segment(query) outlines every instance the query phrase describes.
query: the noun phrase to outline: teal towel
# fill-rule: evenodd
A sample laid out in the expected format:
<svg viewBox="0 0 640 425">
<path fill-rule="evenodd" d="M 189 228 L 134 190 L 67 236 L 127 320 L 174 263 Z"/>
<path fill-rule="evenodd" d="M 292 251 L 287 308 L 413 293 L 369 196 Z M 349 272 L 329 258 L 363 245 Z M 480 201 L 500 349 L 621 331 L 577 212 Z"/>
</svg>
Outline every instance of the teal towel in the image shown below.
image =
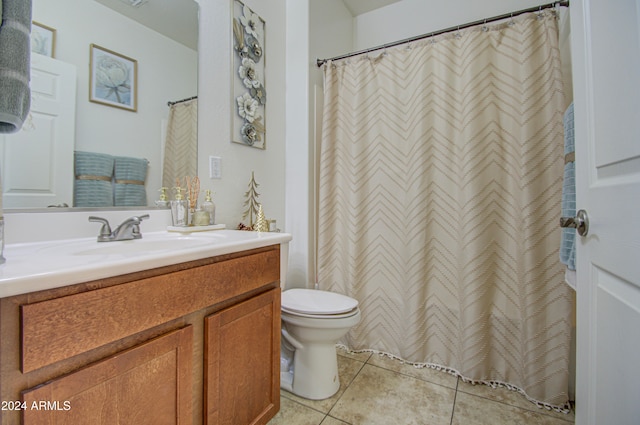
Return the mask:
<svg viewBox="0 0 640 425">
<path fill-rule="evenodd" d="M 14 133 L 20 130 L 29 113 L 31 100 L 31 96 L 29 84 L 30 76 L 30 41 L 32 6 L 31 1 L 19 0 L 2 0 L 1 10 L 2 16 L 2 21 L 0 25 L 0 133 Z"/>
<path fill-rule="evenodd" d="M 75 162 L 74 207 L 105 207 L 114 205 L 113 196 L 113 186 L 112 182 L 114 166 L 114 158 L 110 155 L 98 153 L 76 151 L 74 156 Z"/>
<path fill-rule="evenodd" d="M 128 157 L 115 157 L 115 206 L 147 206 L 147 201 L 145 184 L 147 173 L 148 161 L 144 159 Z"/>
<path fill-rule="evenodd" d="M 575 175 L 575 162 L 569 162 L 565 164 L 563 181 L 561 211 L 562 216 L 569 217 L 575 217 L 576 213 L 576 198 Z M 567 266 L 570 270 L 575 270 L 575 247 L 576 231 L 572 228 L 563 228 L 561 236 L 560 257 L 561 262 Z M 574 120 L 574 108 L 572 103 L 565 112 L 563 121 L 564 123 L 564 133 L 565 155 L 575 152 Z"/>
</svg>

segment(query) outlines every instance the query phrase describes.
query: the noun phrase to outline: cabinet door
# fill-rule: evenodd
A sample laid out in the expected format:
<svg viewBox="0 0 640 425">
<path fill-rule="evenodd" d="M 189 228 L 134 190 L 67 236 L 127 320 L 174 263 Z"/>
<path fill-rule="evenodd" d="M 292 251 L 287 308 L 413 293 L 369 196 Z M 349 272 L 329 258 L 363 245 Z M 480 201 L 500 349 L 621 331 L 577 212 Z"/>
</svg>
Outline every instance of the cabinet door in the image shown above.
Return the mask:
<svg viewBox="0 0 640 425">
<path fill-rule="evenodd" d="M 205 318 L 205 425 L 226 425 L 265 424 L 280 410 L 280 289 L 277 288 Z"/>
<path fill-rule="evenodd" d="M 159 424 L 190 424 L 192 420 L 192 359 L 193 333 L 191 325 L 154 339 L 72 373 L 23 392 L 25 425 L 47 424 L 56 425 Z"/>
</svg>

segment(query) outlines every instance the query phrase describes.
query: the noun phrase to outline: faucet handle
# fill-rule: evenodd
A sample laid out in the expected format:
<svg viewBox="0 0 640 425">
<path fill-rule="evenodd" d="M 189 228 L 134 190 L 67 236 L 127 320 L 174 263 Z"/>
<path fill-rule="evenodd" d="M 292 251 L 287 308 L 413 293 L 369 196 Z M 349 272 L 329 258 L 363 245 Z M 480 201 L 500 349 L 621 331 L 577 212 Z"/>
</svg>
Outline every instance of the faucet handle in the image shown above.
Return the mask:
<svg viewBox="0 0 640 425">
<path fill-rule="evenodd" d="M 144 214 L 144 215 L 132 217 L 131 219 L 134 220 L 134 224 L 132 226 L 132 234 L 134 239 L 140 239 L 142 238 L 142 234 L 140 232 L 140 228 L 139 226 L 142 220 L 150 218 L 149 214 Z"/>
<path fill-rule="evenodd" d="M 91 222 L 99 222 L 103 224 L 101 228 L 100 233 L 98 237 L 98 241 L 101 241 L 108 240 L 112 233 L 111 228 L 107 219 L 101 217 L 93 216 L 89 216 L 88 220 Z"/>
</svg>

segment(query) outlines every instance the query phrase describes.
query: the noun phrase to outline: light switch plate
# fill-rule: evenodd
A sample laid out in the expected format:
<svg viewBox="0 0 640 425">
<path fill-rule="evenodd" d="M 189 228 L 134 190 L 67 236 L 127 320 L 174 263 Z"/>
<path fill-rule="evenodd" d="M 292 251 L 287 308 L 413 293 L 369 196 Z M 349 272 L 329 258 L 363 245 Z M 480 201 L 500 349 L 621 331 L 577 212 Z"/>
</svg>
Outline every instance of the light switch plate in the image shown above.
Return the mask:
<svg viewBox="0 0 640 425">
<path fill-rule="evenodd" d="M 214 156 L 210 156 L 209 159 L 209 174 L 211 179 L 221 179 L 221 157 Z"/>
</svg>

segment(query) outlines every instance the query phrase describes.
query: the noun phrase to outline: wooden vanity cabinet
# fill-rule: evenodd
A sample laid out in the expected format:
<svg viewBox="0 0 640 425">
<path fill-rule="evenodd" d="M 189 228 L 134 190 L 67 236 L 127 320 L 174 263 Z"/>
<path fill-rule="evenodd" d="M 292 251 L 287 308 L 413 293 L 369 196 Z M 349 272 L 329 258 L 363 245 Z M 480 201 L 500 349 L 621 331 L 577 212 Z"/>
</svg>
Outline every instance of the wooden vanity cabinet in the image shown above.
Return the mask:
<svg viewBox="0 0 640 425">
<path fill-rule="evenodd" d="M 4 409 L 0 411 L 0 425 L 79 424 L 195 424 L 265 424 L 279 411 L 280 295 L 280 247 L 273 246 L 179 264 L 66 287 L 0 299 L 0 329 L 2 337 L 0 348 L 0 394 Z"/>
<path fill-rule="evenodd" d="M 280 291 L 275 289 L 205 318 L 205 424 L 265 424 L 279 411 L 280 361 Z"/>
<path fill-rule="evenodd" d="M 191 374 L 192 342 L 192 325 L 159 337 L 116 355 L 24 392 L 24 424 L 188 424 L 192 422 L 191 394 L 192 384 Z"/>
</svg>

